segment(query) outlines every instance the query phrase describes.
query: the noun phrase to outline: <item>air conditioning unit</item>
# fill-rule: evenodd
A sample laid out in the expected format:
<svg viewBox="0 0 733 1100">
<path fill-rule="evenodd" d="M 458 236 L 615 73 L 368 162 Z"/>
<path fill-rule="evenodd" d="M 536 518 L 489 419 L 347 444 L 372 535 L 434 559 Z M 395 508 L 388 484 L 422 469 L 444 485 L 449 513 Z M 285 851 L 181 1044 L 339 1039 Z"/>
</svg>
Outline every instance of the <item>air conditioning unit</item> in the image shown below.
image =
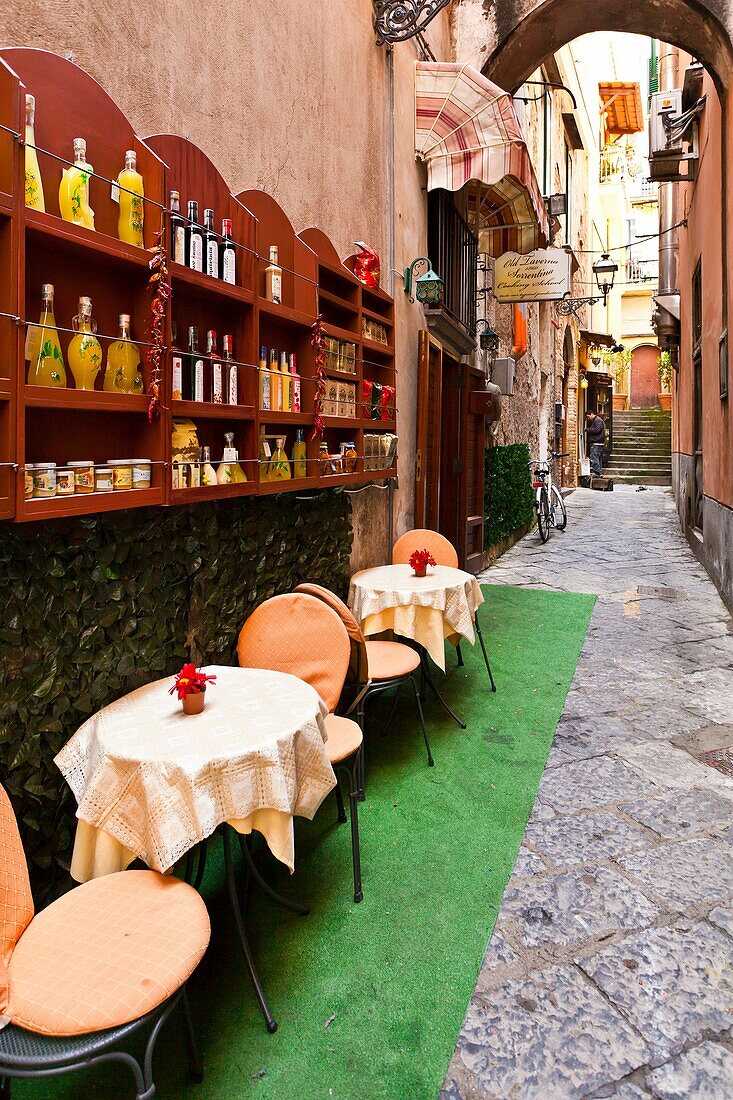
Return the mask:
<svg viewBox="0 0 733 1100">
<path fill-rule="evenodd" d="M 509 396 L 513 395 L 515 363 L 514 358 L 510 357 L 496 359 L 493 364 L 492 371 L 492 382 L 496 384 L 501 391 L 502 395 Z"/>
<path fill-rule="evenodd" d="M 664 122 L 665 117 L 679 117 L 682 113 L 682 89 L 676 89 L 669 91 L 654 93 L 651 98 L 649 121 L 649 145 L 651 158 L 657 155 L 669 156 L 675 153 L 683 153 L 681 142 L 674 146 L 667 146 L 668 134 Z"/>
</svg>

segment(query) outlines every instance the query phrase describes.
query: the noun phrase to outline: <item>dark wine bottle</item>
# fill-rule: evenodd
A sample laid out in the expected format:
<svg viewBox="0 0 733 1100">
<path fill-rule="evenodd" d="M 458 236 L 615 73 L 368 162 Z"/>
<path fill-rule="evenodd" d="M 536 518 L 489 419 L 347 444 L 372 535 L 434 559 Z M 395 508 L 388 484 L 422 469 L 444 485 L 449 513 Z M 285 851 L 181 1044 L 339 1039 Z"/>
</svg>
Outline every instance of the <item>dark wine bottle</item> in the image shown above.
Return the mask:
<svg viewBox="0 0 733 1100">
<path fill-rule="evenodd" d="M 224 402 L 230 405 L 236 405 L 239 403 L 238 396 L 238 366 L 233 360 L 233 336 L 230 334 L 225 334 L 223 338 L 224 370 Z"/>
<path fill-rule="evenodd" d="M 182 265 L 186 265 L 186 241 L 185 220 L 180 213 L 180 196 L 178 191 L 171 191 L 169 204 L 170 210 L 170 253 L 173 261 Z"/>
<path fill-rule="evenodd" d="M 231 219 L 225 218 L 222 222 L 222 235 L 220 255 L 220 278 L 225 281 L 231 284 L 236 284 L 236 250 L 232 238 L 232 224 Z"/>
<path fill-rule="evenodd" d="M 217 278 L 219 277 L 219 239 L 214 229 L 214 210 L 207 207 L 204 211 L 205 256 L 205 270 L 207 275 Z"/>
<path fill-rule="evenodd" d="M 188 204 L 188 224 L 186 228 L 186 263 L 188 267 L 199 272 L 203 271 L 203 252 L 204 240 L 202 228 L 198 223 L 198 202 L 192 199 Z"/>
<path fill-rule="evenodd" d="M 188 364 L 185 400 L 202 402 L 206 400 L 205 391 L 205 381 L 204 360 L 198 346 L 198 328 L 192 325 L 189 329 Z"/>
<path fill-rule="evenodd" d="M 217 351 L 217 336 L 216 331 L 210 329 L 207 333 L 207 359 L 206 370 L 208 386 L 211 395 L 206 399 L 218 404 L 224 404 L 224 368 Z"/>
</svg>

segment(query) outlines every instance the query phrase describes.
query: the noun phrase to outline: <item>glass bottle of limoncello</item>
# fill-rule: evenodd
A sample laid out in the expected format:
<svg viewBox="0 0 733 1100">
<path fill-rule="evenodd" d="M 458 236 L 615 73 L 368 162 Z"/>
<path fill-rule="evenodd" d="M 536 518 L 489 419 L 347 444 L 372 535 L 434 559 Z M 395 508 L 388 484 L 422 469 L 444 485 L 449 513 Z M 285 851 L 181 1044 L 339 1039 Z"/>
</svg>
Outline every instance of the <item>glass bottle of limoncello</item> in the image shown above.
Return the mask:
<svg viewBox="0 0 733 1100">
<path fill-rule="evenodd" d="M 72 327 L 76 331 L 69 344 L 68 353 L 69 364 L 75 380 L 76 388 L 80 390 L 94 390 L 96 378 L 100 371 L 102 363 L 102 349 L 96 337 L 96 324 L 92 318 L 92 303 L 89 297 L 81 296 L 79 300 L 78 313 L 72 320 Z"/>
<path fill-rule="evenodd" d="M 42 284 L 42 306 L 39 326 L 29 326 L 26 337 L 25 358 L 29 362 L 28 385 L 65 387 L 67 383 L 65 366 L 54 315 L 54 286 L 50 284 Z"/>
<path fill-rule="evenodd" d="M 143 178 L 136 168 L 136 154 L 133 149 L 125 152 L 125 167 L 118 175 L 119 197 L 118 236 L 121 241 L 142 248 L 144 244 L 143 237 L 144 211 L 144 193 Z"/>
<path fill-rule="evenodd" d="M 217 484 L 246 483 L 247 478 L 238 460 L 238 453 L 234 445 L 234 433 L 228 432 L 224 434 L 225 442 L 222 461 L 216 469 Z"/>
<path fill-rule="evenodd" d="M 73 143 L 74 149 L 74 164 L 63 170 L 59 193 L 59 202 L 62 219 L 94 230 L 94 213 L 89 204 L 89 181 L 94 169 L 86 160 L 86 140 L 82 138 L 75 138 Z"/>
<path fill-rule="evenodd" d="M 143 390 L 143 381 L 140 369 L 140 356 L 137 346 L 131 341 L 130 315 L 123 314 L 119 316 L 119 338 L 110 345 L 107 355 L 107 364 L 102 388 L 108 392 L 115 392 L 123 394 L 141 394 Z"/>
<path fill-rule="evenodd" d="M 33 95 L 26 94 L 25 149 L 25 206 L 31 208 L 45 212 L 45 204 L 42 180 L 38 159 L 34 133 L 35 111 L 35 99 Z"/>
<path fill-rule="evenodd" d="M 291 474 L 290 464 L 285 449 L 285 437 L 281 436 L 275 438 L 275 448 L 270 465 L 270 472 L 269 481 L 290 480 Z"/>
</svg>

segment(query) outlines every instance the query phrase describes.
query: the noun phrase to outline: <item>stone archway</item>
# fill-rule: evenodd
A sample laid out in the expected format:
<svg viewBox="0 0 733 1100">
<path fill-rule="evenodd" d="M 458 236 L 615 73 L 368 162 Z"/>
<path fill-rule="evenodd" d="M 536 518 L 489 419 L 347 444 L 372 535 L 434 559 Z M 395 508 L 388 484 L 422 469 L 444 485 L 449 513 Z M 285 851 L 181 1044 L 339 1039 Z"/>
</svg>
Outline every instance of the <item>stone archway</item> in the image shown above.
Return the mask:
<svg viewBox="0 0 733 1100">
<path fill-rule="evenodd" d="M 474 0 L 474 4 L 462 4 L 458 10 L 459 33 L 475 43 L 482 71 L 503 88 L 514 91 L 554 52 L 583 34 L 596 31 L 612 31 L 642 34 L 678 46 L 699 59 L 711 73 L 722 96 L 733 81 L 733 12 L 726 0 L 597 0 L 593 4 L 569 0 L 507 0 L 492 7 Z"/>
</svg>

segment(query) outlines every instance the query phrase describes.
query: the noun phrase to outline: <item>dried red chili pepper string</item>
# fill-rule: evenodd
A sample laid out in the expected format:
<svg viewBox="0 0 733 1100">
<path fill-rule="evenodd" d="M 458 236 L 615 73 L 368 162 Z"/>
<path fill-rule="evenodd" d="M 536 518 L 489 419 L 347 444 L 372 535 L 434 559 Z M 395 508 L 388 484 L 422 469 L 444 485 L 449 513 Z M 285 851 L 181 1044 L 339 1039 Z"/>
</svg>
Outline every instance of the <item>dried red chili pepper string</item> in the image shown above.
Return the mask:
<svg viewBox="0 0 733 1100">
<path fill-rule="evenodd" d="M 146 355 L 148 382 L 147 390 L 149 397 L 148 418 L 151 423 L 160 413 L 163 376 L 163 359 L 165 352 L 165 325 L 166 307 L 171 294 L 163 230 L 155 232 L 155 240 L 149 265 L 152 273 L 148 282 L 149 287 L 153 293 L 151 304 L 151 318 L 148 331 L 150 343 Z"/>
<path fill-rule="evenodd" d="M 312 334 L 311 343 L 315 351 L 315 393 L 313 405 L 313 430 L 310 436 L 310 441 L 322 437 L 324 429 L 323 404 L 326 391 L 326 374 L 325 370 L 326 354 L 325 327 L 320 313 L 311 327 Z"/>
</svg>

